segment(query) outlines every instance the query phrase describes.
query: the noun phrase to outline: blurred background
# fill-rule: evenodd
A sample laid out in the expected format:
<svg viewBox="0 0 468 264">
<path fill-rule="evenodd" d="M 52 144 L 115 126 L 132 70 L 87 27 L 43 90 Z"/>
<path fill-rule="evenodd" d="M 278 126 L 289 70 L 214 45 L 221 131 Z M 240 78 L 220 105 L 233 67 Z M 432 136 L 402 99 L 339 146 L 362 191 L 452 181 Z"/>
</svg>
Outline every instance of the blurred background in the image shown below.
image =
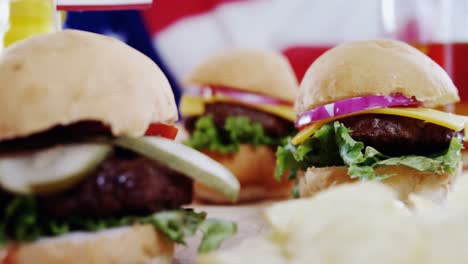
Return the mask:
<svg viewBox="0 0 468 264">
<path fill-rule="evenodd" d="M 319 56 L 329 48 L 344 41 L 374 38 L 393 38 L 405 41 L 418 48 L 436 61 L 450 74 L 459 90 L 462 102 L 453 108 L 457 113 L 468 114 L 468 71 L 464 61 L 468 59 L 468 0 L 331 0 L 327 1 L 313 0 L 154 0 L 151 7 L 135 10 L 103 11 L 68 11 L 59 13 L 53 12 L 57 0 L 0 0 L 0 36 L 5 46 L 30 35 L 53 31 L 59 26 L 96 32 L 118 38 L 144 53 L 156 62 L 167 75 L 172 85 L 177 101 L 180 97 L 180 82 L 192 68 L 213 53 L 232 48 L 260 48 L 281 52 L 289 59 L 299 81 L 309 65 Z"/>
</svg>

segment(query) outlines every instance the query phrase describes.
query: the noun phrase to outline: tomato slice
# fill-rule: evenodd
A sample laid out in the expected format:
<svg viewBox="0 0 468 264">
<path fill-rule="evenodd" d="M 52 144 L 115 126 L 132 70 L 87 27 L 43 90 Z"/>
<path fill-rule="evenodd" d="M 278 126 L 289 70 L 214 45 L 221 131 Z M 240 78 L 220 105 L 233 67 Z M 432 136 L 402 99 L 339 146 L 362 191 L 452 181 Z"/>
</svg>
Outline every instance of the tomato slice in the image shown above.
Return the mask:
<svg viewBox="0 0 468 264">
<path fill-rule="evenodd" d="M 145 136 L 159 136 L 173 140 L 177 137 L 178 129 L 174 126 L 161 123 L 151 123 L 149 127 L 145 133 Z"/>
</svg>

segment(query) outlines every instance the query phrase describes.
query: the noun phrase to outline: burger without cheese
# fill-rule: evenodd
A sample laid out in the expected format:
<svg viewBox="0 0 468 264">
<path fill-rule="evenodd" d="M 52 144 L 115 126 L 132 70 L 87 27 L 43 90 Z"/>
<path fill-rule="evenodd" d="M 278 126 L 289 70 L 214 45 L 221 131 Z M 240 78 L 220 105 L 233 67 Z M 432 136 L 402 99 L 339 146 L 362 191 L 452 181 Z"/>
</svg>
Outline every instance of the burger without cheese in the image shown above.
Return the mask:
<svg viewBox="0 0 468 264">
<path fill-rule="evenodd" d="M 205 233 L 200 251 L 210 250 L 235 231 L 234 223 L 205 219 L 206 214 L 182 209 L 182 205 L 191 203 L 194 178 L 219 191 L 234 201 L 240 186 L 234 176 L 218 163 L 190 148 L 172 141 L 178 131 L 171 125 L 177 118 L 177 111 L 172 91 L 165 76 L 155 64 L 141 53 L 114 39 L 91 33 L 76 31 L 63 31 L 56 33 L 34 37 L 10 46 L 0 56 L 0 234 L 2 263 L 146 263 L 152 260 L 170 264 L 175 242 L 184 243 L 185 236 L 193 234 L 201 228 Z"/>
<path fill-rule="evenodd" d="M 286 181 L 278 183 L 273 179 L 275 163 L 274 153 L 278 144 L 294 131 L 293 121 L 295 117 L 292 107 L 297 88 L 297 80 L 287 59 L 274 52 L 254 50 L 241 50 L 228 51 L 211 57 L 195 68 L 186 81 L 188 88 L 182 99 L 180 107 L 181 113 L 185 118 L 185 126 L 190 135 L 187 144 L 203 152 L 224 165 L 239 179 L 241 187 L 239 201 L 245 201 L 288 196 L 292 185 Z M 200 199 L 213 202 L 226 202 L 225 198 L 202 184 L 195 182 L 195 195 Z"/>
<path fill-rule="evenodd" d="M 444 198 L 451 184 L 459 172 L 461 141 L 466 118 L 430 108 L 457 102 L 459 98 L 456 88 L 444 70 L 428 57 L 416 49 L 402 42 L 391 40 L 372 40 L 345 43 L 326 52 L 311 65 L 301 83 L 298 96 L 295 102 L 295 110 L 298 115 L 295 125 L 300 131 L 288 144 L 278 149 L 277 156 L 278 178 L 283 171 L 290 171 L 295 176 L 296 171 L 306 171 L 299 179 L 300 196 L 307 196 L 337 184 L 359 180 L 379 180 L 395 189 L 404 201 L 410 193 L 417 193 L 438 201 Z"/>
</svg>

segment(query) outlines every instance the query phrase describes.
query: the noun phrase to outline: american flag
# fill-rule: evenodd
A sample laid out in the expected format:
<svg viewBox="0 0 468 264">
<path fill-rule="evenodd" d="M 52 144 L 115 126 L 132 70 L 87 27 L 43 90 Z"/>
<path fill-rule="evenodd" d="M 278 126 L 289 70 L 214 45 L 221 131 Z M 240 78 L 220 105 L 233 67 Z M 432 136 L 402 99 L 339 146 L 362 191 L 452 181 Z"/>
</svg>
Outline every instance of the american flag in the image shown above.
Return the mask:
<svg viewBox="0 0 468 264">
<path fill-rule="evenodd" d="M 241 47 L 267 49 L 280 52 L 287 56 L 300 80 L 311 62 L 329 48 L 345 40 L 364 39 L 390 36 L 385 26 L 385 17 L 382 13 L 382 1 L 368 0 L 345 0 L 323 1 L 298 0 L 154 0 L 151 8 L 139 11 L 87 12 L 69 12 L 66 27 L 77 28 L 109 35 L 119 38 L 152 58 L 163 70 L 169 78 L 177 100 L 180 95 L 179 81 L 194 67 L 210 55 L 225 49 Z M 411 31 L 410 34 L 419 34 Z"/>
</svg>

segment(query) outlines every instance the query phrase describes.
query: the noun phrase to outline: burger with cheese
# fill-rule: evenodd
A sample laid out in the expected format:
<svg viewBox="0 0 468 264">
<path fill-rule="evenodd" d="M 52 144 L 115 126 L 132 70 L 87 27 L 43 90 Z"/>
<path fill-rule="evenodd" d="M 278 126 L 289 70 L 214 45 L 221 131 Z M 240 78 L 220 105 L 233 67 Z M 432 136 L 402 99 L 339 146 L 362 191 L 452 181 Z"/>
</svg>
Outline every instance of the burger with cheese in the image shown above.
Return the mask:
<svg viewBox="0 0 468 264">
<path fill-rule="evenodd" d="M 175 243 L 184 243 L 186 237 L 201 229 L 205 233 L 199 250 L 206 251 L 215 247 L 226 237 L 235 232 L 235 224 L 228 222 L 204 219 L 207 215 L 180 207 L 192 201 L 193 178 L 225 195 L 226 199 L 236 200 L 239 185 L 235 177 L 220 164 L 190 148 L 172 141 L 178 131 L 171 125 L 177 118 L 177 110 L 170 85 L 161 70 L 147 57 L 117 40 L 95 34 L 77 31 L 63 31 L 56 33 L 34 37 L 8 47 L 0 56 L 0 259 L 5 263 L 146 263 L 152 261 L 170 263 Z"/>
<path fill-rule="evenodd" d="M 294 131 L 293 123 L 295 116 L 292 107 L 297 88 L 297 80 L 286 58 L 274 52 L 254 50 L 233 50 L 210 57 L 193 70 L 186 80 L 187 90 L 181 101 L 180 110 L 185 119 L 185 126 L 190 135 L 187 144 L 203 152 L 224 165 L 239 179 L 241 187 L 239 201 L 245 201 L 288 196 L 291 188 L 291 183 L 286 181 L 278 182 L 274 180 L 275 158 L 274 154 L 277 146 Z M 201 183 L 195 182 L 195 194 L 197 198 L 207 201 L 216 202 L 228 202 L 217 192 Z"/>
<path fill-rule="evenodd" d="M 292 177 L 298 176 L 300 195 L 307 196 L 337 184 L 359 180 L 379 180 L 395 189 L 404 201 L 410 193 L 416 193 L 438 201 L 444 198 L 459 171 L 462 131 L 466 121 L 465 117 L 436 110 L 431 108 L 457 102 L 459 98 L 456 88 L 444 70 L 437 64 L 418 50 L 402 42 L 391 40 L 371 40 L 345 43 L 326 52 L 311 65 L 300 85 L 298 96 L 295 102 L 295 110 L 298 115 L 295 125 L 299 129 L 299 133 L 277 151 L 277 177 L 281 178 L 281 173 L 289 171 Z M 299 171 L 306 172 L 295 175 Z"/>
</svg>

